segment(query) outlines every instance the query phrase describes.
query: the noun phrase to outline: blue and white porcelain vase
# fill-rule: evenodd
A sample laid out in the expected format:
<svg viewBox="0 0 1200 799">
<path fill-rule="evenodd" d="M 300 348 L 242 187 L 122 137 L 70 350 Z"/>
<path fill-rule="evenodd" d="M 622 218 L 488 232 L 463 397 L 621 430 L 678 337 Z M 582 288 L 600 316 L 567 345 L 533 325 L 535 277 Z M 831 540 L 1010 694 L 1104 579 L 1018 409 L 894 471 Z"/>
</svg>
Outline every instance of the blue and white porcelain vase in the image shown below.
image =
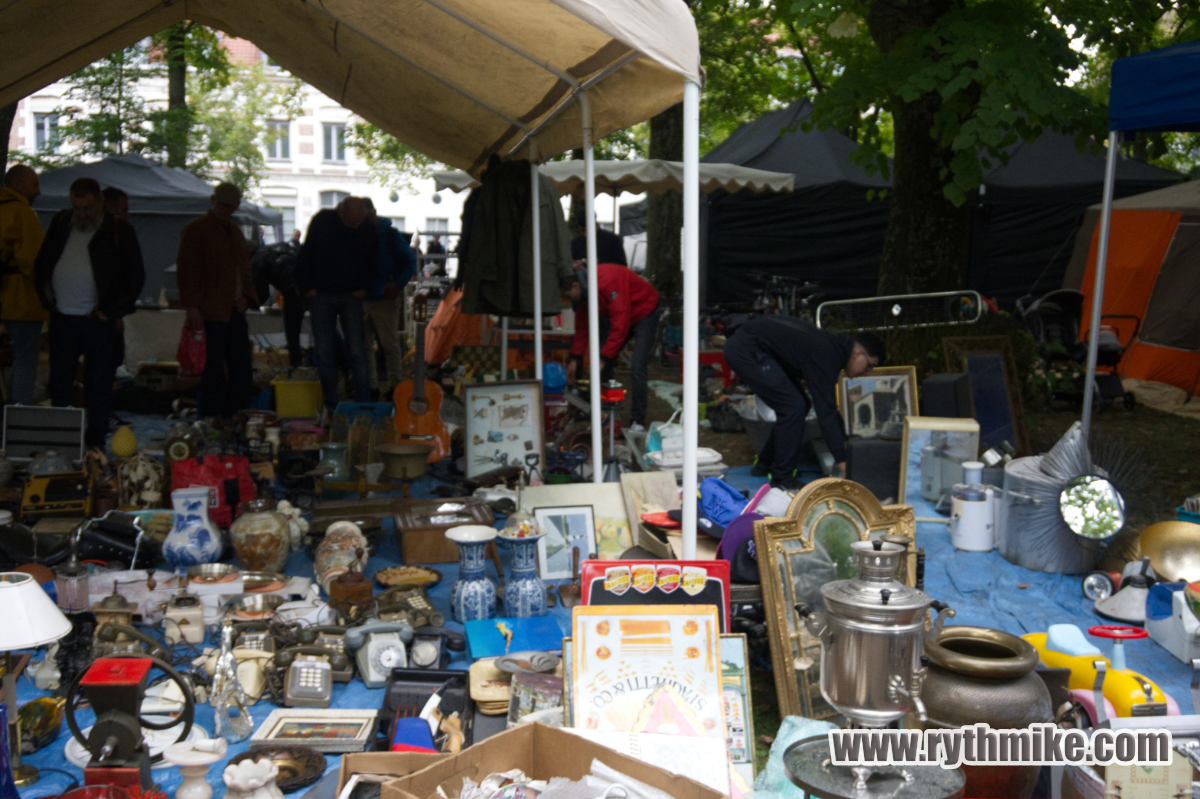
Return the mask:
<svg viewBox="0 0 1200 799">
<path fill-rule="evenodd" d="M 485 574 L 485 548 L 496 536 L 498 532 L 494 528 L 481 525 L 466 525 L 448 529 L 444 535 L 458 545 L 460 554 L 459 569 L 459 579 L 452 585 L 450 593 L 450 607 L 453 618 L 460 623 L 493 618 L 496 611 L 496 600 L 495 585 Z"/>
<path fill-rule="evenodd" d="M 506 543 L 512 554 L 512 570 L 510 580 L 504 585 L 503 596 L 505 616 L 511 618 L 526 618 L 546 615 L 547 611 L 546 587 L 538 574 L 538 542 L 545 534 L 540 533 L 516 538 L 500 536 L 500 540 Z"/>
<path fill-rule="evenodd" d="M 221 556 L 224 546 L 220 532 L 209 518 L 210 489 L 206 487 L 191 487 L 173 490 L 171 496 L 175 514 L 175 520 L 173 528 L 163 541 L 162 550 L 164 559 L 177 570 L 196 565 L 216 562 Z"/>
</svg>

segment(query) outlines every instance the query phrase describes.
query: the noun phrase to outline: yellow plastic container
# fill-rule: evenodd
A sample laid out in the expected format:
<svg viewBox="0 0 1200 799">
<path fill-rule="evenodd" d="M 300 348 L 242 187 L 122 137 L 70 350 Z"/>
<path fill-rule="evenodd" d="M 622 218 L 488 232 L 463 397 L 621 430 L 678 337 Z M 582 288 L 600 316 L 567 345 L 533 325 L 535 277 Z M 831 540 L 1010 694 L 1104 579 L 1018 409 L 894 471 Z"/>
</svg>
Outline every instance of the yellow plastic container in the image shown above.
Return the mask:
<svg viewBox="0 0 1200 799">
<path fill-rule="evenodd" d="M 272 380 L 275 398 L 275 411 L 280 418 L 311 418 L 317 416 L 322 407 L 323 399 L 320 381 L 292 380 L 281 376 Z"/>
</svg>

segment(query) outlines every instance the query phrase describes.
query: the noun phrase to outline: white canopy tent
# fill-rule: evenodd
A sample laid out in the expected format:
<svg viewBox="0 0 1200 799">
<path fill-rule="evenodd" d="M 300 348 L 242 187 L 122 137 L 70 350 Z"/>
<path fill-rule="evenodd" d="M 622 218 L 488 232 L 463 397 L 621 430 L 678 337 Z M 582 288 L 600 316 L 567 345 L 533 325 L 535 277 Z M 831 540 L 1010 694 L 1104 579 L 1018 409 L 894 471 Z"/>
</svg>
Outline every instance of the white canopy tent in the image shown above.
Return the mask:
<svg viewBox="0 0 1200 799">
<path fill-rule="evenodd" d="M 607 160 L 595 162 L 595 192 L 609 195 L 650 193 L 657 194 L 669 191 L 683 191 L 683 162 L 652 160 Z M 745 189 L 759 193 L 766 192 L 785 193 L 793 191 L 795 178 L 793 174 L 754 169 L 733 164 L 701 163 L 699 167 L 700 190 L 706 194 L 721 190 L 732 193 Z M 538 168 L 555 184 L 560 196 L 580 194 L 585 190 L 583 162 L 575 160 L 547 162 Z M 481 185 L 474 177 L 462 170 L 448 170 L 433 174 L 436 190 L 449 189 L 458 193 Z"/>
<path fill-rule="evenodd" d="M 698 134 L 701 73 L 697 31 L 687 6 L 678 0 L 349 0 L 296 3 L 292 0 L 188 0 L 182 3 L 159 0 L 11 0 L 0 7 L 0 29 L 20 32 L 21 41 L 0 64 L 0 105 L 16 101 L 110 53 L 187 19 L 254 41 L 282 67 L 412 147 L 447 164 L 478 174 L 491 155 L 538 158 L 582 145 L 585 152 L 585 184 L 594 186 L 591 141 L 652 116 L 682 99 L 684 104 L 684 328 L 686 332 L 684 371 L 684 497 L 694 497 L 696 491 L 698 303 Z M 594 238 L 589 236 L 588 254 L 594 478 L 600 480 L 599 347 Z M 683 502 L 685 557 L 694 557 L 696 508 L 693 501 Z M 586 191 L 586 229 L 594 230 L 594 192 Z M 535 314 L 535 345 L 540 351 L 540 314 Z M 535 279 L 535 308 L 540 308 L 540 282 Z"/>
</svg>

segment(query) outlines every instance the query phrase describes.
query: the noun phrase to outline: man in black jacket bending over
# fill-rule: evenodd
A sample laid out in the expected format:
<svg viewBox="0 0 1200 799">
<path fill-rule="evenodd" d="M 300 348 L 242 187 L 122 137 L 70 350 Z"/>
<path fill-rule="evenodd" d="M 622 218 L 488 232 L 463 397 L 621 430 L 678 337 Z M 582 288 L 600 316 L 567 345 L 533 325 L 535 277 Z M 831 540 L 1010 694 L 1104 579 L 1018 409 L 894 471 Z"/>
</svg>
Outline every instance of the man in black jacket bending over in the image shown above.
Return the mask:
<svg viewBox="0 0 1200 799">
<path fill-rule="evenodd" d="M 853 337 L 821 330 L 808 321 L 792 317 L 768 315 L 751 318 L 734 329 L 724 348 L 725 361 L 745 384 L 775 412 L 778 420 L 759 461 L 769 467 L 772 485 L 794 491 L 801 486 L 796 474 L 800 460 L 809 405 L 804 389 L 811 396 L 825 440 L 843 477 L 846 465 L 846 447 L 842 420 L 837 409 L 836 386 L 842 369 L 850 377 L 862 377 L 886 359 L 883 343 L 872 333 L 858 333 Z"/>
<path fill-rule="evenodd" d="M 133 312 L 146 278 L 138 238 L 129 223 L 106 213 L 100 186 L 93 178 L 79 178 L 70 187 L 71 208 L 59 212 L 52 221 L 35 263 L 36 288 L 43 306 L 50 312 L 49 343 L 50 376 L 49 391 L 54 407 L 72 406 L 72 393 L 80 355 L 84 356 L 84 393 L 87 415 L 86 446 L 104 448 L 109 425 L 115 369 L 114 354 L 117 321 Z"/>
</svg>

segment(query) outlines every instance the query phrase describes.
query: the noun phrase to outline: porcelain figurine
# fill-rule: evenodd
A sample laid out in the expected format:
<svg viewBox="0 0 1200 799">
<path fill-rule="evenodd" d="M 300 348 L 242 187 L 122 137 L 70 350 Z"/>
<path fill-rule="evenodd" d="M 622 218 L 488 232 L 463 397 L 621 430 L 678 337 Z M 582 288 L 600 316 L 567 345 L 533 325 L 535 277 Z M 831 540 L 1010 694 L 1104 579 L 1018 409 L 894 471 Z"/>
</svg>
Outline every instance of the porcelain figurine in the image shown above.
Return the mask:
<svg viewBox="0 0 1200 799">
<path fill-rule="evenodd" d="M 460 554 L 459 577 L 450 590 L 450 605 L 453 618 L 460 623 L 491 618 L 495 616 L 496 608 L 495 584 L 485 575 L 485 550 L 488 543 L 496 538 L 497 532 L 494 528 L 481 525 L 467 525 L 451 528 L 445 532 L 446 538 L 458 545 Z"/>
<path fill-rule="evenodd" d="M 357 558 L 357 550 L 361 549 L 365 551 L 368 547 L 368 542 L 358 526 L 352 522 L 340 521 L 330 525 L 324 537 L 317 546 L 314 553 L 314 570 L 318 581 L 328 596 L 330 586 L 333 580 L 348 570 L 350 566 Z"/>
<path fill-rule="evenodd" d="M 210 519 L 208 514 L 210 490 L 207 486 L 175 489 L 171 494 L 175 515 L 174 526 L 163 541 L 162 552 L 165 560 L 177 570 L 200 564 L 216 562 L 222 554 L 223 543 L 219 530 Z"/>
<path fill-rule="evenodd" d="M 223 774 L 223 780 L 227 786 L 226 799 L 283 799 L 283 794 L 276 784 L 278 766 L 270 760 L 264 758 L 257 761 L 247 760 L 227 766 Z"/>
<path fill-rule="evenodd" d="M 274 510 L 274 501 L 267 499 L 256 499 L 246 503 L 246 511 L 230 526 L 230 536 L 236 558 L 244 571 L 267 571 L 281 573 L 285 571 L 290 545 L 290 525 L 286 516 Z"/>
<path fill-rule="evenodd" d="M 304 518 L 300 510 L 296 508 L 286 500 L 281 500 L 276 507 L 276 512 L 283 515 L 288 522 L 290 546 L 293 551 L 300 551 L 304 546 L 304 538 L 309 530 L 309 523 Z"/>
</svg>

